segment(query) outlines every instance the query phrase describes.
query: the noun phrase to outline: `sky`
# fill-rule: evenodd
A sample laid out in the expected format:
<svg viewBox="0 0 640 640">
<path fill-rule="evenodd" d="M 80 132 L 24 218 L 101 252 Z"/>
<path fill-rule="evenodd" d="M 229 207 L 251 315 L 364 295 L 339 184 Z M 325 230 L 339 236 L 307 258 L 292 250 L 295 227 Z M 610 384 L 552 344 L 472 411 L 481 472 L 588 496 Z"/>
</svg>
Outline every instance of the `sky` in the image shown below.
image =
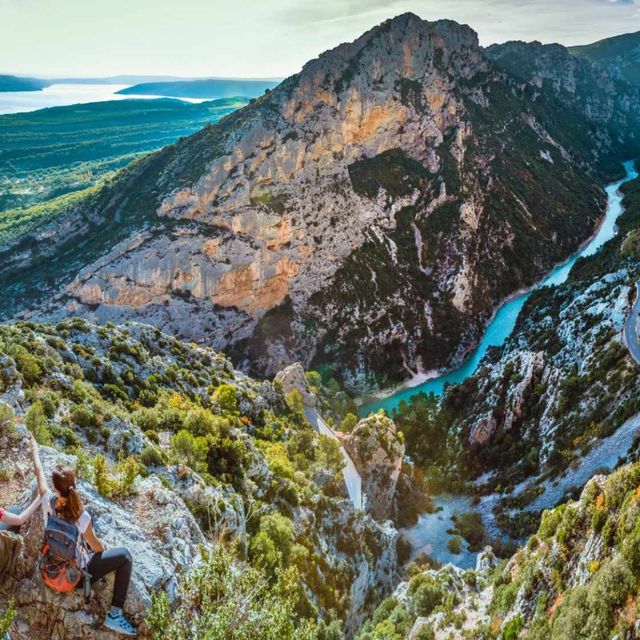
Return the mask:
<svg viewBox="0 0 640 640">
<path fill-rule="evenodd" d="M 0 73 L 42 76 L 103 76 L 119 74 L 162 74 L 185 76 L 258 77 L 284 77 L 298 71 L 306 61 L 342 42 L 352 40 L 378 22 L 410 10 L 425 19 L 450 18 L 470 25 L 478 32 L 483 45 L 514 39 L 560 42 L 567 45 L 587 43 L 617 34 L 640 30 L 640 0 L 232 0 L 0 0 Z"/>
</svg>

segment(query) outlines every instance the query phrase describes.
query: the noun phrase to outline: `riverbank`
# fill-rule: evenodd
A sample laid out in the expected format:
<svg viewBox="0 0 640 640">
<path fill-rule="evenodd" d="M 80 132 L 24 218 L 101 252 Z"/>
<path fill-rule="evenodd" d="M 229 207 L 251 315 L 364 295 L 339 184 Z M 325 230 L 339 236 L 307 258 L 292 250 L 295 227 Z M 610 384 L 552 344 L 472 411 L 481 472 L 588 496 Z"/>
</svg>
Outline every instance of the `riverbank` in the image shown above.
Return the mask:
<svg viewBox="0 0 640 640">
<path fill-rule="evenodd" d="M 508 493 L 492 493 L 475 499 L 470 496 L 437 496 L 434 503 L 443 509 L 439 514 L 425 514 L 421 516 L 417 525 L 405 531 L 405 536 L 412 546 L 414 556 L 424 551 L 440 562 L 450 562 L 462 567 L 470 566 L 475 559 L 475 554 L 469 551 L 465 544 L 460 554 L 452 554 L 449 547 L 450 531 L 456 526 L 452 519 L 456 513 L 473 512 L 481 515 L 487 540 L 505 537 L 498 525 L 498 517 L 517 520 L 521 515 L 533 514 L 554 506 L 581 489 L 596 472 L 613 470 L 629 452 L 640 432 L 640 413 L 628 419 L 608 437 L 592 441 L 589 451 L 580 457 L 561 474 L 552 478 L 545 478 L 543 474 L 525 480 L 516 486 Z M 623 212 L 621 186 L 638 176 L 631 161 L 625 164 L 626 177 L 607 186 L 608 201 L 605 218 L 588 243 L 564 264 L 558 267 L 543 280 L 544 285 L 557 285 L 565 281 L 578 257 L 591 255 L 616 234 L 616 221 Z M 478 488 L 490 479 L 486 475 L 475 483 Z M 522 297 L 523 304 L 530 293 Z"/>
<path fill-rule="evenodd" d="M 462 364 L 428 379 L 421 383 L 413 384 L 415 377 L 391 390 L 383 390 L 373 396 L 359 399 L 359 412 L 361 416 L 383 408 L 390 414 L 403 401 L 408 402 L 411 397 L 421 392 L 428 394 L 433 393 L 438 396 L 442 394 L 447 384 L 459 384 L 476 372 L 489 347 L 501 346 L 512 333 L 519 314 L 526 301 L 535 290 L 545 286 L 556 286 L 566 281 L 575 262 L 580 258 L 589 256 L 596 252 L 601 246 L 615 235 L 615 222 L 622 212 L 620 186 L 638 176 L 634 167 L 635 159 L 623 163 L 626 176 L 604 187 L 608 197 L 607 206 L 605 212 L 591 236 L 584 241 L 573 255 L 557 266 L 529 289 L 521 289 L 511 294 L 497 306 L 485 329 L 482 339 L 473 347 L 469 349 Z"/>
</svg>

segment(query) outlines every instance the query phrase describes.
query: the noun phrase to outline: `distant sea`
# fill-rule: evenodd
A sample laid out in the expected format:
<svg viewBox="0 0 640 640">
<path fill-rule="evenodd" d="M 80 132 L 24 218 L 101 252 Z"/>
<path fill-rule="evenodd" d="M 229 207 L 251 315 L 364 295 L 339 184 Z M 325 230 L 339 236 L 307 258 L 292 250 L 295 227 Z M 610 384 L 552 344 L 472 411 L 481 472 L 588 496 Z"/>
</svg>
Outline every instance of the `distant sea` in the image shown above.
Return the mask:
<svg viewBox="0 0 640 640">
<path fill-rule="evenodd" d="M 6 114 L 33 111 L 44 108 L 113 100 L 134 99 L 141 98 L 150 99 L 165 96 L 141 95 L 118 95 L 116 92 L 131 85 L 79 84 L 54 84 L 40 91 L 22 92 L 0 92 L 0 114 Z M 206 101 L 203 99 L 180 98 L 184 101 L 196 103 Z"/>
</svg>

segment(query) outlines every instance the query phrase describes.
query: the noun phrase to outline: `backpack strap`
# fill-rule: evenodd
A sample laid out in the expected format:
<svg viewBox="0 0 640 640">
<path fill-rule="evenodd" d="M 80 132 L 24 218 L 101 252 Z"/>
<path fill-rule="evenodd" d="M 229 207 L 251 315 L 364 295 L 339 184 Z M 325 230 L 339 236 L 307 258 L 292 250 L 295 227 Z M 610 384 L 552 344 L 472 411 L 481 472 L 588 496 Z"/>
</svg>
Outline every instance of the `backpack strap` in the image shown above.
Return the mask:
<svg viewBox="0 0 640 640">
<path fill-rule="evenodd" d="M 56 507 L 57 496 L 53 495 L 50 500 L 50 503 L 51 515 L 56 515 L 56 510 L 55 505 Z"/>
</svg>

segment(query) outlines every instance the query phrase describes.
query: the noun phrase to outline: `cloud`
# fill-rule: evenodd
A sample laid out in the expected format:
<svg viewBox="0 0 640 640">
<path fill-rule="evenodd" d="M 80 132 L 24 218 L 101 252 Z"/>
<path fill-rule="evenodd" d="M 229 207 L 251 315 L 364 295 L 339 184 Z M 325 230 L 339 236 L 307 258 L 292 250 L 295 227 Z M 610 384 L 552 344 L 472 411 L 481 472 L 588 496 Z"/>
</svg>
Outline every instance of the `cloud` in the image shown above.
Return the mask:
<svg viewBox="0 0 640 640">
<path fill-rule="evenodd" d="M 234 3 L 218 0 L 113 0 L 103 3 L 80 0 L 0 0 L 0 59 L 5 69 L 25 74 L 74 75 L 135 72 L 183 75 L 282 76 L 295 72 L 307 61 L 325 50 L 354 39 L 383 20 L 410 10 L 428 21 L 447 18 L 468 24 L 477 31 L 483 45 L 514 39 L 583 44 L 628 31 L 639 22 L 640 0 L 267 0 L 246 0 Z"/>
</svg>

